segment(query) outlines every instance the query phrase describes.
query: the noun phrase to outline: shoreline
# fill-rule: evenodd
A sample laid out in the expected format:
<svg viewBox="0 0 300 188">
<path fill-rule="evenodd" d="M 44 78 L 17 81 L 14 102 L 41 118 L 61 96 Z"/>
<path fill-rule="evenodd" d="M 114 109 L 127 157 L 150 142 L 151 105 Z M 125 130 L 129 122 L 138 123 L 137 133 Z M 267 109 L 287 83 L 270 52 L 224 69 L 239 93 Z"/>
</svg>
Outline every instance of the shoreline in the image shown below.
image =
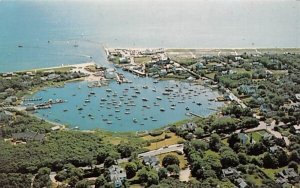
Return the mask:
<svg viewBox="0 0 300 188">
<path fill-rule="evenodd" d="M 107 47 L 103 48 L 104 52 L 107 54 L 107 50 L 118 49 L 137 50 L 156 49 L 163 49 L 168 53 L 173 50 L 174 52 L 181 51 L 183 52 L 189 50 L 205 50 L 209 51 L 218 50 L 281 50 L 279 51 L 286 50 L 297 50 L 299 54 L 300 52 L 300 47 L 292 47 L 276 48 L 272 48 L 262 47 L 256 48 L 252 47 L 246 48 L 187 48 L 172 48 L 152 47 L 148 47 L 150 48 L 144 47 Z M 19 70 L 12 71 L 0 72 L 0 74 L 3 74 L 13 72 L 19 73 L 26 72 L 41 71 L 45 71 L 53 69 L 70 68 L 75 67 L 88 65 L 93 64 L 98 64 L 95 62 L 85 62 L 87 63 L 71 64 L 63 65 L 63 64 L 59 66 L 46 67 L 42 68 Z"/>
</svg>

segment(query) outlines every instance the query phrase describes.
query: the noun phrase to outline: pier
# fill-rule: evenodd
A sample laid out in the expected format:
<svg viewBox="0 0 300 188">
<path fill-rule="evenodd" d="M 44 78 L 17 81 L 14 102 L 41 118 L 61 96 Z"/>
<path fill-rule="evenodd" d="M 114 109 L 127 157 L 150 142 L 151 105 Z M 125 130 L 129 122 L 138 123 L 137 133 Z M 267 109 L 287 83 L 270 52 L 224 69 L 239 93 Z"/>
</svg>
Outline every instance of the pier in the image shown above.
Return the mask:
<svg viewBox="0 0 300 188">
<path fill-rule="evenodd" d="M 201 116 L 192 112 L 189 112 L 189 114 L 190 114 L 197 117 L 202 118 Z"/>
<path fill-rule="evenodd" d="M 146 76 L 146 73 L 140 71 L 125 67 L 122 68 L 124 69 L 122 70 L 127 71 L 139 76 L 144 77 Z"/>
</svg>

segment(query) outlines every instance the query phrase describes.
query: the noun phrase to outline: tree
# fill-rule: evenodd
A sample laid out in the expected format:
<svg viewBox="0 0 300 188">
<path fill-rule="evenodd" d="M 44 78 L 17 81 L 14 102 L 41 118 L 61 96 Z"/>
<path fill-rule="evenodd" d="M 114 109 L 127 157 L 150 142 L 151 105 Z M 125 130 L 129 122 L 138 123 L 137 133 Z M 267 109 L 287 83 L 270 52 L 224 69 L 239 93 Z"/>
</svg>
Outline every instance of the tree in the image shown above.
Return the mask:
<svg viewBox="0 0 300 188">
<path fill-rule="evenodd" d="M 214 133 L 214 134 L 211 135 L 209 143 L 209 146 L 211 150 L 218 152 L 221 146 L 221 139 L 219 135 Z"/>
<path fill-rule="evenodd" d="M 229 145 L 229 148 L 230 146 L 233 150 L 235 144 L 238 143 L 240 143 L 240 138 L 239 138 L 237 133 L 232 134 L 230 137 L 229 137 L 227 141 Z"/>
<path fill-rule="evenodd" d="M 158 171 L 158 175 L 160 180 L 164 179 L 168 177 L 168 170 L 165 168 L 160 168 Z"/>
<path fill-rule="evenodd" d="M 240 124 L 241 128 L 250 128 L 257 127 L 259 124 L 259 122 L 257 118 L 249 117 L 245 117 L 247 118 L 243 118 L 241 123 Z"/>
<path fill-rule="evenodd" d="M 167 169 L 170 173 L 171 174 L 177 176 L 179 175 L 180 169 L 178 165 L 176 164 L 172 164 L 174 165 L 169 165 L 168 164 Z"/>
<path fill-rule="evenodd" d="M 50 187 L 51 185 L 51 180 L 49 176 L 51 171 L 49 168 L 44 167 L 44 168 L 39 169 L 37 174 L 34 179 L 33 186 L 34 188 L 45 187 Z"/>
<path fill-rule="evenodd" d="M 236 129 L 237 119 L 229 117 L 221 117 L 223 118 L 219 118 L 215 120 L 212 124 L 212 129 L 217 131 L 218 132 L 228 132 L 232 131 Z"/>
<path fill-rule="evenodd" d="M 82 180 L 78 182 L 77 182 L 75 186 L 75 188 L 88 188 L 89 187 L 88 180 Z"/>
<path fill-rule="evenodd" d="M 206 170 L 204 170 L 203 173 L 203 179 L 206 179 L 211 177 L 212 178 L 217 178 L 216 173 L 214 170 L 208 169 Z"/>
<path fill-rule="evenodd" d="M 225 151 L 221 152 L 221 163 L 224 169 L 225 168 L 231 167 L 233 166 L 237 166 L 239 164 L 239 160 L 237 154 L 230 149 L 225 149 Z"/>
<path fill-rule="evenodd" d="M 135 150 L 133 146 L 127 143 L 120 143 L 117 147 L 118 152 L 120 153 L 122 158 L 130 157 L 133 151 Z"/>
<path fill-rule="evenodd" d="M 239 163 L 242 164 L 246 165 L 248 161 L 248 158 L 246 154 L 244 153 L 238 153 Z"/>
<path fill-rule="evenodd" d="M 295 151 L 292 151 L 290 156 L 290 160 L 293 161 L 297 162 L 299 165 L 300 161 L 300 156 L 299 152 L 294 150 Z"/>
<path fill-rule="evenodd" d="M 69 181 L 69 185 L 72 187 L 76 187 L 74 186 L 80 181 L 78 177 L 76 176 L 72 176 Z"/>
<path fill-rule="evenodd" d="M 288 156 L 284 150 L 282 149 L 278 149 L 275 154 L 278 161 L 279 168 L 280 167 L 282 167 L 287 165 L 289 161 L 287 160 L 289 160 Z"/>
<path fill-rule="evenodd" d="M 103 175 L 102 175 L 98 177 L 95 182 L 95 188 L 99 188 L 102 187 L 107 183 L 106 180 Z"/>
<path fill-rule="evenodd" d="M 140 182 L 147 182 L 148 180 L 148 172 L 146 168 L 145 167 L 143 168 L 142 169 L 138 171 L 137 175 L 139 179 Z"/>
<path fill-rule="evenodd" d="M 199 127 L 198 129 L 197 127 L 194 133 L 195 134 L 197 138 L 202 138 L 204 136 L 204 132 L 203 128 Z"/>
<path fill-rule="evenodd" d="M 190 142 L 192 146 L 193 146 L 196 151 L 206 151 L 208 148 L 208 144 L 205 142 L 201 140 L 193 140 Z"/>
<path fill-rule="evenodd" d="M 105 159 L 104 164 L 104 166 L 107 168 L 115 164 L 115 162 L 114 158 L 113 158 L 109 156 Z"/>
<path fill-rule="evenodd" d="M 265 152 L 267 149 L 261 142 L 257 142 L 257 143 L 252 144 L 247 147 L 247 153 L 250 155 L 259 155 Z"/>
<path fill-rule="evenodd" d="M 263 158 L 263 164 L 265 168 L 277 168 L 278 166 L 278 161 L 276 157 L 269 153 L 266 153 Z"/>
<path fill-rule="evenodd" d="M 292 168 L 296 171 L 294 172 L 298 172 L 298 164 L 296 162 L 292 161 L 288 164 L 289 169 L 290 168 Z"/>
<path fill-rule="evenodd" d="M 131 162 L 129 163 L 125 166 L 125 167 L 127 178 L 129 179 L 135 176 L 136 174 L 137 169 L 137 165 L 135 163 Z"/>
<path fill-rule="evenodd" d="M 159 178 L 157 172 L 153 171 L 149 171 L 151 172 L 148 172 L 147 185 L 149 186 L 154 184 L 158 184 L 159 180 Z"/>
<path fill-rule="evenodd" d="M 173 164 L 179 165 L 180 162 L 177 156 L 168 154 L 169 155 L 166 155 L 163 159 L 162 164 L 165 168 L 166 167 L 170 165 L 174 165 Z"/>
</svg>

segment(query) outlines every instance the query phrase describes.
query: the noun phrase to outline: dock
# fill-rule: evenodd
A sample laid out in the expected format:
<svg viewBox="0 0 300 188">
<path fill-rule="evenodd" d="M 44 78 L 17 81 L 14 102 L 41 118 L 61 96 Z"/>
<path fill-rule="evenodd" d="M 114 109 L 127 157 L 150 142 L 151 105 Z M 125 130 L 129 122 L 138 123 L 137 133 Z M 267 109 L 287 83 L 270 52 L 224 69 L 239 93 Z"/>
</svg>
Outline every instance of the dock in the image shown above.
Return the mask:
<svg viewBox="0 0 300 188">
<path fill-rule="evenodd" d="M 122 68 L 124 69 L 122 70 L 127 71 L 139 76 L 144 77 L 146 76 L 146 73 L 136 70 L 125 67 Z"/>
<path fill-rule="evenodd" d="M 188 113 L 190 114 L 197 117 L 202 118 L 201 116 L 195 113 L 191 112 Z"/>
</svg>

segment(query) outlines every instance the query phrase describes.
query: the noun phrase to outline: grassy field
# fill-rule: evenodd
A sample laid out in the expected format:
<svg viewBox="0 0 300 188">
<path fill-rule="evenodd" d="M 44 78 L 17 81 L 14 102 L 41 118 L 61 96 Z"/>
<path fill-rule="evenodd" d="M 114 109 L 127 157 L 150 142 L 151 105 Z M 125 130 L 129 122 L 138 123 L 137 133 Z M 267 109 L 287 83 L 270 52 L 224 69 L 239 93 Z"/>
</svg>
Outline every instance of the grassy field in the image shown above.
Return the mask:
<svg viewBox="0 0 300 188">
<path fill-rule="evenodd" d="M 187 66 L 197 63 L 197 60 L 196 59 L 187 57 L 183 58 L 179 57 L 181 58 L 177 57 L 172 57 L 171 59 L 179 63 L 180 65 Z"/>
<path fill-rule="evenodd" d="M 262 179 L 256 174 L 252 175 L 247 175 L 245 179 L 248 181 L 256 183 L 254 184 L 258 186 L 262 185 Z"/>
<path fill-rule="evenodd" d="M 206 74 L 205 76 L 211 79 L 214 79 L 214 77 L 216 73 L 208 73 L 210 74 Z"/>
<path fill-rule="evenodd" d="M 102 137 L 102 139 L 106 142 L 114 145 L 118 145 L 121 142 L 130 142 L 128 141 L 135 142 L 139 142 L 144 141 L 139 137 L 135 136 L 135 134 L 130 132 L 118 133 L 111 132 L 102 130 L 97 130 L 93 132 Z"/>
<path fill-rule="evenodd" d="M 162 161 L 165 156 L 170 154 L 178 157 L 178 158 L 180 162 L 179 166 L 181 170 L 182 169 L 185 169 L 188 163 L 184 155 L 179 155 L 179 154 L 175 152 L 172 152 L 163 154 L 157 156 L 160 161 L 161 166 L 162 165 Z"/>
<path fill-rule="evenodd" d="M 255 142 L 259 142 L 263 137 L 263 135 L 267 132 L 265 131 L 258 131 L 256 132 L 248 133 L 249 138 L 252 133 L 252 137 Z"/>
<path fill-rule="evenodd" d="M 226 138 L 224 139 L 221 140 L 221 141 L 224 145 L 229 146 L 228 141 L 227 143 L 228 139 Z"/>
<path fill-rule="evenodd" d="M 287 167 L 281 167 L 283 168 L 271 169 L 261 168 L 261 170 L 267 174 L 267 176 L 273 180 L 277 179 L 276 178 L 276 176 L 275 178 L 276 174 L 286 168 Z"/>
<path fill-rule="evenodd" d="M 149 62 L 150 60 L 151 62 L 151 57 L 147 56 L 145 57 L 136 57 L 134 58 L 134 62 L 138 64 L 144 64 Z"/>
<path fill-rule="evenodd" d="M 148 140 L 150 141 L 156 139 L 162 139 L 166 136 L 164 135 L 167 134 L 172 137 L 171 138 L 165 139 L 161 141 L 156 142 L 152 142 L 150 146 L 146 147 L 146 148 L 150 150 L 154 150 L 162 147 L 170 145 L 177 144 L 178 142 L 184 140 L 180 137 L 179 137 L 173 133 L 163 133 L 162 135 L 156 136 L 154 137 L 149 135 L 142 137 L 144 140 Z"/>
</svg>

